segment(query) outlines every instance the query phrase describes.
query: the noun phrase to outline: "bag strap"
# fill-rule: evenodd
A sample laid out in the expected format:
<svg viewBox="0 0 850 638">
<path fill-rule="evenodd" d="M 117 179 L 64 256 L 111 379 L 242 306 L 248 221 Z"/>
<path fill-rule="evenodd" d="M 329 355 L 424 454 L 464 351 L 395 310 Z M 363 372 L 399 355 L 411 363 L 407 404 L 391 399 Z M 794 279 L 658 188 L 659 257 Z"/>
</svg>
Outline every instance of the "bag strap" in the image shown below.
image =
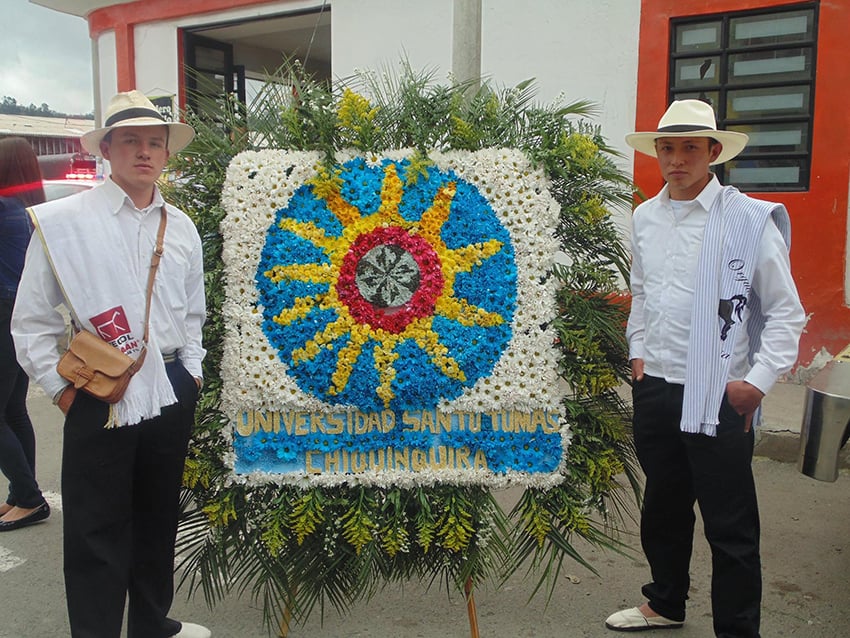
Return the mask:
<svg viewBox="0 0 850 638">
<path fill-rule="evenodd" d="M 143 339 L 145 346 L 139 356 L 131 367 L 135 371 L 142 367 L 147 351 L 147 345 L 149 338 L 149 324 L 153 286 L 157 270 L 164 252 L 164 241 L 167 219 L 166 207 L 164 203 L 161 208 L 161 216 L 154 250 L 152 255 L 147 285 L 144 330 Z"/>
<path fill-rule="evenodd" d="M 165 204 L 161 206 L 161 216 L 156 240 L 156 244 L 152 255 L 147 285 L 144 336 L 143 338 L 146 344 L 149 338 L 149 323 L 153 286 L 157 270 L 164 252 L 164 239 L 167 220 L 167 216 Z"/>
</svg>

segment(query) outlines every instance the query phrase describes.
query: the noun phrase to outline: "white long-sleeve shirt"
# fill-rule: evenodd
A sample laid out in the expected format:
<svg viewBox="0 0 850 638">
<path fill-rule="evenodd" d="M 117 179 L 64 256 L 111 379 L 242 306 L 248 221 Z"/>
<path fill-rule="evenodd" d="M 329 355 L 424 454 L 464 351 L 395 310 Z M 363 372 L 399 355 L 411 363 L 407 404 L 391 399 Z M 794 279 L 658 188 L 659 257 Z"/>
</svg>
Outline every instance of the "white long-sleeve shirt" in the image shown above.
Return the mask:
<svg viewBox="0 0 850 638">
<path fill-rule="evenodd" d="M 644 359 L 644 373 L 675 383 L 684 384 L 687 359 L 695 281 L 708 213 L 723 188 L 714 176 L 694 201 L 681 203 L 675 212 L 666 185 L 658 195 L 637 207 L 632 220 L 632 263 L 631 272 L 632 306 L 627 329 L 630 357 Z M 766 324 L 761 335 L 761 344 L 752 367 L 748 361 L 749 340 L 745 330 L 739 330 L 729 370 L 729 381 L 744 379 L 766 394 L 781 375 L 789 371 L 797 359 L 799 337 L 807 320 L 791 274 L 789 257 L 784 240 L 774 224 L 768 221 L 760 241 L 757 263 L 752 281 L 753 290 L 759 295 Z M 744 322 L 750 313 L 745 308 Z"/>
<path fill-rule="evenodd" d="M 201 240 L 193 223 L 183 212 L 168 204 L 164 255 L 156 275 L 150 311 L 150 331 L 162 353 L 177 352 L 179 359 L 191 375 L 202 379 L 202 361 L 206 353 L 201 340 L 206 311 L 205 304 Z M 66 302 L 38 236 L 34 235 L 29 245 L 12 319 L 12 332 L 19 362 L 28 375 L 52 398 L 68 384 L 55 370 L 61 354 L 58 345 L 65 334 L 65 319 L 57 309 Z M 90 210 L 93 205 L 107 205 L 110 212 L 117 216 L 126 249 L 126 256 L 142 290 L 146 290 L 151 256 L 155 245 L 163 200 L 157 188 L 151 205 L 142 210 L 137 209 L 122 189 L 111 180 L 106 180 L 104 184 L 92 190 L 63 199 L 61 204 L 71 210 Z M 120 250 L 124 247 L 104 246 L 104 250 Z"/>
</svg>

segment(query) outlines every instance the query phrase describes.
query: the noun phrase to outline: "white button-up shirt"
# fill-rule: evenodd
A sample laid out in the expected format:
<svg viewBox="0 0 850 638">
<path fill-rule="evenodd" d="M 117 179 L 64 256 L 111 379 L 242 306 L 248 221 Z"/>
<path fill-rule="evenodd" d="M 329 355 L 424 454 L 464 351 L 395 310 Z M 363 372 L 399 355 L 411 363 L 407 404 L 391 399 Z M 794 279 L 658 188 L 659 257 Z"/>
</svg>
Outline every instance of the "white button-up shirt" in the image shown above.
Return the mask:
<svg viewBox="0 0 850 638">
<path fill-rule="evenodd" d="M 157 272 L 151 304 L 150 331 L 162 353 L 177 352 L 179 359 L 191 375 L 202 379 L 202 361 L 206 352 L 201 344 L 202 328 L 206 315 L 203 278 L 202 242 L 193 223 L 183 212 L 168 204 L 164 255 Z M 55 370 L 61 353 L 58 347 L 66 332 L 65 318 L 56 308 L 66 302 L 38 235 L 34 234 L 28 249 L 12 319 L 12 330 L 20 365 L 52 398 L 68 384 Z M 105 201 L 117 219 L 128 251 L 127 260 L 143 291 L 147 289 L 147 281 L 151 257 L 156 241 L 163 199 L 157 188 L 151 205 L 142 210 L 137 209 L 122 189 L 109 179 L 98 188 L 105 198 L 88 198 L 86 192 L 61 200 L 71 210 Z M 104 246 L 105 251 L 120 248 Z"/>
<path fill-rule="evenodd" d="M 694 201 L 672 204 L 666 185 L 657 196 L 636 207 L 632 222 L 632 263 L 631 274 L 632 306 L 627 329 L 630 357 L 644 359 L 644 373 L 683 385 L 685 377 L 696 274 L 708 213 L 723 188 L 714 176 L 711 180 Z M 797 359 L 798 339 L 806 320 L 791 273 L 788 253 L 781 232 L 768 220 L 760 242 L 752 286 L 760 298 L 763 313 L 767 319 L 753 366 L 747 360 L 749 342 L 746 330 L 739 329 L 729 371 L 729 381 L 744 379 L 766 394 L 781 375 L 789 371 Z"/>
</svg>

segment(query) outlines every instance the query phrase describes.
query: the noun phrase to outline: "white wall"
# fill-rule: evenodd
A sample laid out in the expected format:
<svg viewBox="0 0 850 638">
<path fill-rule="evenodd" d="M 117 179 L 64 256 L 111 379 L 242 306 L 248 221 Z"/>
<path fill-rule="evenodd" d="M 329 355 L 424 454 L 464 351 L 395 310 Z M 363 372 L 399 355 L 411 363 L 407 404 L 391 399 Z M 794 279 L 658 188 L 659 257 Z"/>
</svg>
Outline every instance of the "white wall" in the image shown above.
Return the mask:
<svg viewBox="0 0 850 638">
<path fill-rule="evenodd" d="M 176 95 L 178 90 L 180 71 L 176 62 L 179 58 L 178 51 L 177 25 L 171 21 L 136 26 L 134 37 L 136 68 L 136 88 L 148 96 Z"/>
<path fill-rule="evenodd" d="M 95 68 L 95 72 L 98 76 L 95 85 L 95 91 L 99 91 L 99 95 L 94 96 L 96 115 L 100 117 L 97 122 L 98 125 L 102 123 L 102 116 L 105 111 L 111 96 L 117 92 L 116 40 L 114 31 L 106 31 L 97 38 L 97 49 L 99 56 L 98 64 Z"/>
<path fill-rule="evenodd" d="M 536 78 L 539 101 L 549 103 L 561 93 L 566 101 L 591 100 L 598 105 L 599 111 L 594 121 L 602 126 L 602 133 L 612 145 L 622 150 L 627 157 L 623 164 L 631 172 L 632 154 L 624 142 L 625 134 L 634 130 L 638 57 L 638 31 L 640 3 L 619 0 L 529 0 L 520 3 L 513 0 L 483 0 L 483 39 L 482 72 L 504 86 L 512 86 L 531 77 Z"/>
<path fill-rule="evenodd" d="M 349 77 L 357 70 L 371 69 L 380 73 L 386 69 L 396 71 L 400 60 L 406 58 L 414 70 L 433 70 L 437 81 L 445 81 L 451 68 L 453 0 L 334 0 L 332 6 L 332 71 L 335 78 L 342 79 Z"/>
</svg>

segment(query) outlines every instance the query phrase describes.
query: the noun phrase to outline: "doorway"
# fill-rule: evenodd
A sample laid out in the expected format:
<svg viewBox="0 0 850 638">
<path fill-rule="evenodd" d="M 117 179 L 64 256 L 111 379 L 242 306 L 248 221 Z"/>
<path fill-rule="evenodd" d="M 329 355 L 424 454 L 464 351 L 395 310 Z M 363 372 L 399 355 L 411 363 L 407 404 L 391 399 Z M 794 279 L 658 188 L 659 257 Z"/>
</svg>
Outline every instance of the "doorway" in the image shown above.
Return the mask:
<svg viewBox="0 0 850 638">
<path fill-rule="evenodd" d="M 245 108 L 263 87 L 272 73 L 288 60 L 298 60 L 309 74 L 317 80 L 329 80 L 331 76 L 331 26 L 330 9 L 324 2 L 321 7 L 311 10 L 263 17 L 256 19 L 183 29 L 184 45 L 186 106 L 200 114 L 216 112 L 224 99 L 234 99 Z"/>
</svg>

